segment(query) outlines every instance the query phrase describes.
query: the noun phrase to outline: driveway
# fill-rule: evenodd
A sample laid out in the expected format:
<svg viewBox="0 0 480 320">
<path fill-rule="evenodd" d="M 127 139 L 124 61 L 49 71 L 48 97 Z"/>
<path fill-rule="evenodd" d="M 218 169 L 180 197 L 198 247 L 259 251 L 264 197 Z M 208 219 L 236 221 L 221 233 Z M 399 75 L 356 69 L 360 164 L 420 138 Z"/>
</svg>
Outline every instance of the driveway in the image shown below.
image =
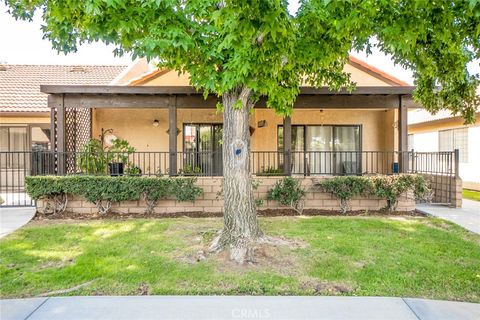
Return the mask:
<svg viewBox="0 0 480 320">
<path fill-rule="evenodd" d="M 33 217 L 35 213 L 35 207 L 14 207 L 10 208 L 0 207 L 0 238 L 5 236 L 19 228 L 29 222 Z"/>
<path fill-rule="evenodd" d="M 480 320 L 480 304 L 419 299 L 375 297 L 307 297 L 281 296 L 276 297 L 258 296 L 149 296 L 92 297 L 65 297 L 0 300 L 0 316 L 2 320 L 46 319 L 50 320 L 63 319 L 192 319 L 200 320 L 205 319 L 310 319 L 387 320 Z"/>
<path fill-rule="evenodd" d="M 457 224 L 475 233 L 480 234 L 480 202 L 464 199 L 463 200 L 462 208 L 451 208 L 446 206 L 431 204 L 418 204 L 416 208 L 419 212 L 429 215 L 447 220 Z"/>
</svg>

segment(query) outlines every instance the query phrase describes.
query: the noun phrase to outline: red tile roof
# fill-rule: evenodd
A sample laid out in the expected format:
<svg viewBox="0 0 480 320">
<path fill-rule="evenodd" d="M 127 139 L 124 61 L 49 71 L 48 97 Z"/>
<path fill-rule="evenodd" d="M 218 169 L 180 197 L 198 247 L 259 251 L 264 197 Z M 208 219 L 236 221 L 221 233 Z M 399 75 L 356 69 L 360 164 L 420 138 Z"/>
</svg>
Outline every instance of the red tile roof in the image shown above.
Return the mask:
<svg viewBox="0 0 480 320">
<path fill-rule="evenodd" d="M 107 85 L 127 66 L 102 66 L 84 65 L 80 66 L 64 65 L 13 65 L 5 64 L 0 66 L 0 112 L 48 112 L 47 101 L 47 94 L 40 93 L 40 85 L 48 84 L 53 85 Z"/>
</svg>

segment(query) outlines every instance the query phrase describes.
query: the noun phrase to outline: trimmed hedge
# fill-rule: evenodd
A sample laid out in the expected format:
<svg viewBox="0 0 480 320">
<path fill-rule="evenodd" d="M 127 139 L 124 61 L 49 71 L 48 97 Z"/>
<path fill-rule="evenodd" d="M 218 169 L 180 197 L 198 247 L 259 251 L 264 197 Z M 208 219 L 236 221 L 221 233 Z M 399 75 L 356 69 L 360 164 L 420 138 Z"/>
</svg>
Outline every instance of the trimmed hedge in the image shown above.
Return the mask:
<svg viewBox="0 0 480 320">
<path fill-rule="evenodd" d="M 131 176 L 112 177 L 110 176 L 30 176 L 25 178 L 25 184 L 26 190 L 30 197 L 35 200 L 42 199 L 49 201 L 57 198 L 62 195 L 69 195 L 80 196 L 97 205 L 98 209 L 102 213 L 108 212 L 111 208 L 111 204 L 115 202 L 128 201 L 133 201 L 144 199 L 147 203 L 146 211 L 151 212 L 159 200 L 166 198 L 173 198 L 179 201 L 193 201 L 204 192 L 202 189 L 196 185 L 196 178 L 141 177 Z"/>
<path fill-rule="evenodd" d="M 323 191 L 330 193 L 340 201 L 340 205 L 344 214 L 349 210 L 349 200 L 357 196 L 363 195 L 366 196 L 372 195 L 387 200 L 387 205 L 386 209 L 390 211 L 395 211 L 398 199 L 404 192 L 413 191 L 415 199 L 426 199 L 431 192 L 423 176 L 414 174 L 400 174 L 398 175 L 356 176 L 342 176 L 326 179 L 317 183 L 316 186 L 320 187 Z"/>
<path fill-rule="evenodd" d="M 373 185 L 371 179 L 365 177 L 359 176 L 344 176 L 340 177 L 336 177 L 319 182 L 318 185 L 323 190 L 332 194 L 340 201 L 340 205 L 342 213 L 346 213 L 350 207 L 349 202 L 352 198 L 364 195 L 367 195 L 373 191 Z"/>
</svg>

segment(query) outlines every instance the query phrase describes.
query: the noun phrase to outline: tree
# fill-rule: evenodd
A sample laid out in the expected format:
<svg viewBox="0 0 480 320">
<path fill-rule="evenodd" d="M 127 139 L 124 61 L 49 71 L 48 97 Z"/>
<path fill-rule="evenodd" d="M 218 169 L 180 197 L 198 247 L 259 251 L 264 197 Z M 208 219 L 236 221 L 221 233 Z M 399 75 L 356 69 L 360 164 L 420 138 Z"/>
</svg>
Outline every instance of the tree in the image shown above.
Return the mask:
<svg viewBox="0 0 480 320">
<path fill-rule="evenodd" d="M 302 80 L 315 87 L 328 86 L 332 91 L 344 87 L 354 89 L 348 74 L 342 71 L 352 49 L 371 49 L 374 38 L 381 51 L 392 55 L 395 62 L 413 70 L 417 87 L 414 98 L 434 113 L 443 107 L 463 116 L 467 122 L 472 122 L 479 103 L 475 93 L 479 76 L 468 74 L 466 64 L 480 58 L 480 4 L 477 0 L 464 1 L 352 0 L 346 1 L 302 0 L 296 16 L 289 14 L 287 0 L 84 0 L 5 0 L 14 17 L 30 20 L 36 10 L 41 10 L 44 23 L 43 32 L 57 50 L 65 52 L 75 51 L 82 42 L 102 41 L 116 45 L 115 53 L 120 55 L 127 52 L 150 59 L 157 59 L 161 65 L 189 74 L 193 86 L 221 97 L 224 119 L 223 142 L 225 214 L 223 231 L 212 247 L 215 251 L 230 247 L 231 257 L 240 262 L 248 258 L 250 244 L 264 237 L 257 221 L 248 162 L 249 140 L 248 116 L 259 96 L 268 96 L 267 105 L 279 114 L 290 115 Z"/>
</svg>

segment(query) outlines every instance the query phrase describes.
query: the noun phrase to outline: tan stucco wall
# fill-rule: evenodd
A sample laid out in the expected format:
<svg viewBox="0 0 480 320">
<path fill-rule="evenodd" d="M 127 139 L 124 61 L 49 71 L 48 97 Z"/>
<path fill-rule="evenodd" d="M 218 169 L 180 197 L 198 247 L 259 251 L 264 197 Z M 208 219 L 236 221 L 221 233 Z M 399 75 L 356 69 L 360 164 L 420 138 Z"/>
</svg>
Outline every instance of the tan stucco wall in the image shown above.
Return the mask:
<svg viewBox="0 0 480 320">
<path fill-rule="evenodd" d="M 113 129 L 116 136 L 123 139 L 127 139 L 138 151 L 168 151 L 168 111 L 164 109 L 99 109 L 94 111 L 94 119 L 93 134 L 96 138 L 100 133 L 102 128 L 107 129 Z M 326 110 L 296 109 L 292 116 L 292 124 L 318 125 L 343 124 L 362 125 L 362 147 L 364 151 L 391 150 L 394 146 L 393 111 L 377 110 Z M 256 129 L 252 136 L 252 151 L 277 151 L 277 127 L 283 123 L 282 117 L 276 116 L 273 110 L 265 109 L 258 109 L 251 115 L 250 125 Z M 217 113 L 215 109 L 177 109 L 177 128 L 183 131 L 183 125 L 190 123 L 222 123 L 222 115 Z M 183 149 L 183 132 L 179 133 L 177 141 L 178 151 Z M 258 128 L 257 123 L 261 120 L 266 120 L 267 127 Z M 153 123 L 155 119 L 159 120 L 159 126 L 154 128 Z"/>
<path fill-rule="evenodd" d="M 107 129 L 113 129 L 115 135 L 119 138 L 126 139 L 139 151 L 168 151 L 168 111 L 165 109 L 99 109 L 94 111 L 93 132 L 94 137 L 98 137 L 102 128 Z M 222 123 L 222 115 L 217 113 L 215 109 L 177 109 L 177 128 L 181 131 L 177 137 L 178 152 L 183 149 L 183 125 L 190 123 Z M 153 122 L 155 119 L 159 121 L 159 126 L 154 127 Z"/>
<path fill-rule="evenodd" d="M 356 68 L 349 64 L 345 64 L 344 71 L 350 73 L 351 75 L 351 80 L 355 82 L 359 86 L 389 86 L 391 85 L 363 71 Z"/>
<path fill-rule="evenodd" d="M 189 85 L 189 78 L 188 74 L 179 74 L 175 71 L 171 71 L 162 75 L 155 77 L 148 81 L 142 83 L 141 86 L 185 86 Z M 388 83 L 348 64 L 346 64 L 343 70 L 351 74 L 351 80 L 355 82 L 359 86 L 391 86 Z"/>
<path fill-rule="evenodd" d="M 151 80 L 141 84 L 143 86 L 188 86 L 189 84 L 189 75 L 185 74 L 183 74 L 179 75 L 176 71 L 171 71 L 166 73 Z"/>
<path fill-rule="evenodd" d="M 362 149 L 366 151 L 377 150 L 384 150 L 388 142 L 385 138 L 384 132 L 388 130 L 392 131 L 393 127 L 389 127 L 384 123 L 387 113 L 383 110 L 357 110 L 353 109 L 347 110 L 323 110 L 323 113 L 319 110 L 303 109 L 295 109 L 292 115 L 292 125 L 328 125 L 341 124 L 362 125 Z M 252 138 L 252 150 L 273 151 L 277 151 L 277 126 L 283 123 L 282 117 L 278 116 L 271 110 L 256 110 L 254 124 L 261 120 L 267 120 L 267 126 L 262 128 L 256 128 L 255 132 Z"/>
<path fill-rule="evenodd" d="M 426 132 L 432 132 L 449 129 L 465 127 L 464 120 L 460 117 L 453 117 L 455 118 L 450 118 L 421 123 L 410 125 L 408 129 L 409 134 L 421 133 Z M 468 127 L 473 126 L 480 126 L 480 113 L 476 113 L 476 121 L 474 124 L 468 125 Z"/>
<path fill-rule="evenodd" d="M 0 118 L 0 124 L 19 124 L 40 123 L 50 123 L 50 119 L 49 115 L 31 116 L 9 116 L 1 115 Z"/>
</svg>

